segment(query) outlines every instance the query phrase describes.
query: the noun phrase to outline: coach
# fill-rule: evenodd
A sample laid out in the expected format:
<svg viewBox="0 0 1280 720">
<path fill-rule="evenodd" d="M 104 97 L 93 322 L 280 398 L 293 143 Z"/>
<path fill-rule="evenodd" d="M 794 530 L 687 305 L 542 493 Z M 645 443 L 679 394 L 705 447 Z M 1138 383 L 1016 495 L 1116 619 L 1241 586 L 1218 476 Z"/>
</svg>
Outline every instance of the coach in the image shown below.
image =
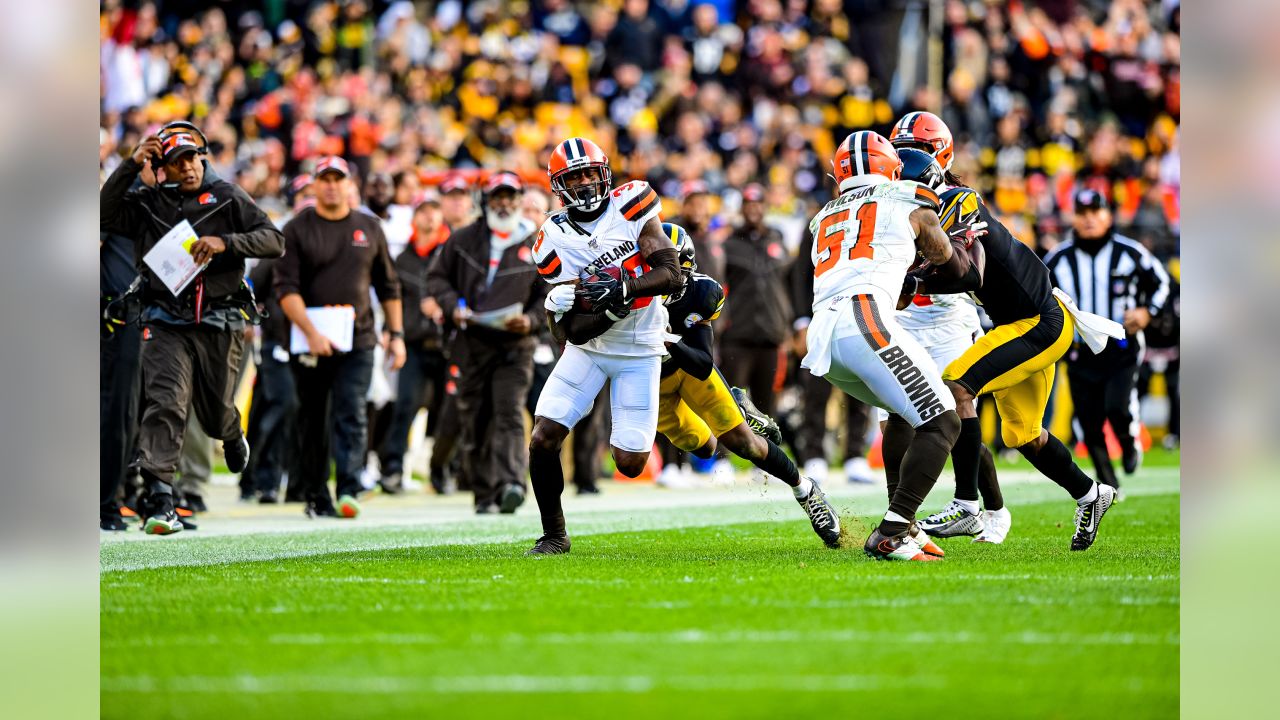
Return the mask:
<svg viewBox="0 0 1280 720">
<path fill-rule="evenodd" d="M 524 183 L 512 172 L 498 172 L 485 185 L 482 216 L 477 221 L 452 233 L 429 269 L 427 291 L 451 317 L 460 330 L 454 349 L 467 359 L 458 393 L 458 416 L 462 421 L 463 470 L 473 486 L 477 514 L 512 513 L 523 503 L 526 493 L 526 466 L 524 404 L 532 379 L 535 340 L 532 334 L 545 317 L 543 302 L 548 288 L 535 271 L 531 248 L 537 227 L 519 212 Z M 500 324 L 479 322 L 475 315 L 515 307 L 518 311 Z"/>
<path fill-rule="evenodd" d="M 189 407 L 208 435 L 222 440 L 228 468 L 237 473 L 245 468 L 250 450 L 240 428 L 240 416 L 234 402 L 234 391 L 245 342 L 243 333 L 256 309 L 244 281 L 245 257 L 279 257 L 284 247 L 282 235 L 242 189 L 215 176 L 202 158 L 208 147 L 195 127 L 183 123 L 167 126 L 160 134 L 147 137 L 107 180 L 100 193 L 100 228 L 137 240 L 137 268 L 142 278 L 142 403 L 136 463 L 148 491 L 143 513 L 147 533 L 162 535 L 182 530 L 174 507 L 173 484 L 182 450 Z M 141 258 L 173 227 L 184 220 L 190 222 L 199 238 L 189 249 L 195 260 L 208 266 L 176 298 Z M 143 167 L 154 162 L 165 177 L 154 187 L 131 188 Z"/>
<path fill-rule="evenodd" d="M 368 430 L 365 398 L 372 378 L 376 333 L 369 289 L 375 290 L 386 317 L 384 339 L 395 370 L 403 366 L 406 357 L 401 310 L 401 290 L 377 216 L 354 210 L 350 204 L 350 172 L 344 159 L 326 156 L 317 165 L 314 174 L 315 206 L 303 209 L 283 228 L 287 252 L 275 266 L 274 288 L 284 313 L 305 337 L 310 353 L 293 356 L 292 365 L 299 401 L 297 429 L 300 456 L 297 464 L 306 496 L 308 515 L 353 518 L 361 512 L 356 498 L 362 489 L 360 478 L 364 466 Z M 308 319 L 307 308 L 345 305 L 355 309 L 351 350 L 342 351 Z M 331 448 L 336 469 L 338 503 L 336 509 L 327 486 Z"/>
<path fill-rule="evenodd" d="M 1117 488 L 1117 480 L 1106 446 L 1103 425 L 1108 420 L 1123 451 L 1123 467 L 1126 475 L 1135 472 L 1142 458 L 1137 438 L 1138 429 L 1136 384 L 1145 343 L 1143 330 L 1163 308 L 1169 296 L 1169 277 L 1161 265 L 1140 243 L 1114 232 L 1112 213 L 1106 198 L 1094 190 L 1084 189 L 1075 194 L 1073 230 L 1069 238 L 1045 259 L 1055 285 L 1071 296 L 1081 309 L 1122 323 L 1128 336 L 1122 340 L 1111 339 L 1102 353 L 1082 352 L 1078 343 L 1067 354 L 1068 375 L 1073 403 L 1086 446 L 1097 471 L 1099 481 Z"/>
</svg>

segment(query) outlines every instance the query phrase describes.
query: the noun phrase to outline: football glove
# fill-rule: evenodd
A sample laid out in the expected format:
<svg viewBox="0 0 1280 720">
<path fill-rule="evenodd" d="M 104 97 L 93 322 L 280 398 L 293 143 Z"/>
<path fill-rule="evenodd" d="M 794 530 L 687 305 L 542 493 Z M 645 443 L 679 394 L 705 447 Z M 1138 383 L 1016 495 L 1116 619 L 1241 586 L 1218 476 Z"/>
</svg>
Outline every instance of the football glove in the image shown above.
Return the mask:
<svg viewBox="0 0 1280 720">
<path fill-rule="evenodd" d="M 604 313 L 610 320 L 616 322 L 626 317 L 631 312 L 633 305 L 633 301 L 626 301 L 609 306 L 605 308 Z"/>
<path fill-rule="evenodd" d="M 548 293 L 544 302 L 544 307 L 549 311 L 559 316 L 567 312 L 573 308 L 576 297 L 575 288 L 569 284 L 562 284 L 554 287 Z"/>
<path fill-rule="evenodd" d="M 972 246 L 978 238 L 987 234 L 987 230 L 988 224 L 984 221 L 979 220 L 970 224 L 960 224 L 953 228 L 948 234 L 949 239 L 955 242 L 961 242 L 966 249 Z"/>
<path fill-rule="evenodd" d="M 576 295 L 583 305 L 589 308 L 594 312 L 599 312 L 622 305 L 625 299 L 624 286 L 620 271 L 615 267 L 607 267 L 582 279 L 576 290 Z"/>
</svg>

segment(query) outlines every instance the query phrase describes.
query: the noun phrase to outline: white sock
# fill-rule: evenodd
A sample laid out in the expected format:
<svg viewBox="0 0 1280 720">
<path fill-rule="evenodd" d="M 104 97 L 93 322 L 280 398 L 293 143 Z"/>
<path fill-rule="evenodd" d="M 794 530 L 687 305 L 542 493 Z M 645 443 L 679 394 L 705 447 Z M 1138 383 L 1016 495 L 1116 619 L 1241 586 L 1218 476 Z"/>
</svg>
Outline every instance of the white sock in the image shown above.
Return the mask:
<svg viewBox="0 0 1280 720">
<path fill-rule="evenodd" d="M 1077 502 L 1079 505 L 1083 505 L 1094 502 L 1098 497 L 1099 490 L 1098 489 L 1098 485 L 1095 481 L 1089 491 L 1084 496 L 1077 498 Z"/>
<path fill-rule="evenodd" d="M 975 500 L 967 500 L 953 499 L 953 502 L 972 514 L 977 514 L 979 510 L 979 502 Z"/>
<path fill-rule="evenodd" d="M 813 484 L 809 478 L 802 475 L 798 485 L 792 488 L 795 497 L 802 500 L 808 498 L 813 489 Z"/>
<path fill-rule="evenodd" d="M 888 511 L 884 516 L 884 520 L 890 522 L 897 522 L 906 524 L 910 524 L 909 520 L 892 511 Z"/>
</svg>

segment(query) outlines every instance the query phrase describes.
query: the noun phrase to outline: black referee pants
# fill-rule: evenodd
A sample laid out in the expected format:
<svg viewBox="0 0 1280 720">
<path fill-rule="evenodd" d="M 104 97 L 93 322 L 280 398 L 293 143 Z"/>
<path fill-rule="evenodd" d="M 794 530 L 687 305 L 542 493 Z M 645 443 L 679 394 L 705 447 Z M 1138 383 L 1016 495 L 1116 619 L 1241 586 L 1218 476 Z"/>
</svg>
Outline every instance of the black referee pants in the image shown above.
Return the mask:
<svg viewBox="0 0 1280 720">
<path fill-rule="evenodd" d="M 732 386 L 746 388 L 750 393 L 753 402 L 763 413 L 772 414 L 775 406 L 774 388 L 777 378 L 779 362 L 779 345 L 768 343 L 745 343 L 730 341 L 722 341 L 720 347 L 721 362 L 719 366 L 728 384 Z"/>
<path fill-rule="evenodd" d="M 1117 365 L 1099 364 L 1087 360 L 1068 363 L 1068 375 L 1072 400 L 1084 442 L 1096 470 L 1098 481 L 1113 486 L 1117 484 L 1116 475 L 1106 446 L 1104 424 L 1109 421 L 1119 443 L 1126 453 L 1136 452 L 1136 441 L 1138 404 L 1136 390 L 1139 366 L 1136 359 Z"/>
</svg>

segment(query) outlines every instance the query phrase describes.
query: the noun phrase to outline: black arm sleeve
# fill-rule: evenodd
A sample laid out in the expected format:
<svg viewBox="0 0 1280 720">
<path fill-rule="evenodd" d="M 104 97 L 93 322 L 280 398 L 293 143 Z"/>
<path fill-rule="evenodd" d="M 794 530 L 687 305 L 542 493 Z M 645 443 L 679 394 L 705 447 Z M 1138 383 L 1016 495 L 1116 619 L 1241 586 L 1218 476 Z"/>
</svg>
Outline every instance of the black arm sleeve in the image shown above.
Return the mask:
<svg viewBox="0 0 1280 720">
<path fill-rule="evenodd" d="M 921 284 L 918 292 L 925 294 L 945 294 L 975 291 L 982 287 L 985 264 L 985 251 L 979 239 L 966 250 L 960 242 L 952 241 L 953 251 L 951 259 L 943 266 L 929 268 L 920 276 Z"/>
<path fill-rule="evenodd" d="M 697 323 L 685 333 L 680 343 L 668 346 L 668 351 L 671 356 L 670 362 L 699 380 L 706 380 L 715 368 L 712 355 L 713 331 L 709 324 Z"/>
<path fill-rule="evenodd" d="M 553 337 L 560 342 L 566 341 L 576 345 L 581 345 L 601 335 L 612 326 L 614 321 L 610 320 L 605 314 L 581 313 L 570 309 L 557 323 L 551 311 L 547 312 L 548 321 Z"/>
<path fill-rule="evenodd" d="M 625 299 L 629 300 L 638 297 L 657 296 L 676 292 L 682 287 L 682 279 L 679 266 L 677 250 L 672 246 L 653 251 L 645 260 L 651 268 L 638 278 L 624 278 Z"/>
</svg>

